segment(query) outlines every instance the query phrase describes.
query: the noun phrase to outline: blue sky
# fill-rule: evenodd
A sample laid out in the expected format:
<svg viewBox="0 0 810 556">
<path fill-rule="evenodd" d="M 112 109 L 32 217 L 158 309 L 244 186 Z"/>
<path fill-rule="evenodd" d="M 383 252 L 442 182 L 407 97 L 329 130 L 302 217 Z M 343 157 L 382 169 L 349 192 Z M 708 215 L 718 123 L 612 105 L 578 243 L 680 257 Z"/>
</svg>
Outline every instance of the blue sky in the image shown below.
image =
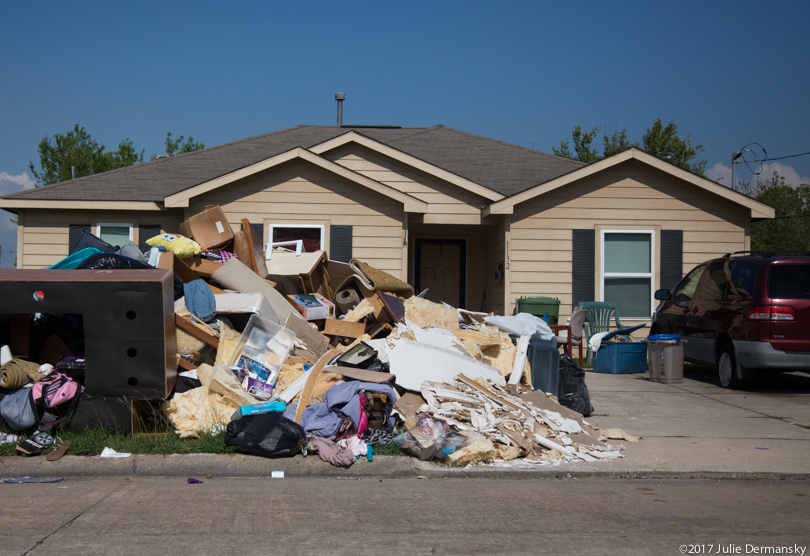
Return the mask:
<svg viewBox="0 0 810 556">
<path fill-rule="evenodd" d="M 709 177 L 729 183 L 731 153 L 754 141 L 763 145 L 771 158 L 810 151 L 810 33 L 810 2 L 551 2 L 190 2 L 0 2 L 0 194 L 34 186 L 27 161 L 38 163 L 37 145 L 44 136 L 68 132 L 77 122 L 109 149 L 128 137 L 149 156 L 162 151 L 166 133 L 190 135 L 210 146 L 301 124 L 335 125 L 335 91 L 345 91 L 344 123 L 419 126 L 441 124 L 548 152 L 576 126 L 625 129 L 634 141 L 657 119 L 676 122 L 682 137 L 691 133 L 693 142 L 704 145 Z M 810 155 L 772 163 L 764 172 L 779 171 L 795 184 L 810 181 Z M 0 210 L 0 239 L 3 251 L 16 249 L 15 230 Z M 751 181 L 751 171 L 740 165 L 738 178 Z M 4 252 L 0 266 L 9 267 L 15 255 Z"/>
</svg>

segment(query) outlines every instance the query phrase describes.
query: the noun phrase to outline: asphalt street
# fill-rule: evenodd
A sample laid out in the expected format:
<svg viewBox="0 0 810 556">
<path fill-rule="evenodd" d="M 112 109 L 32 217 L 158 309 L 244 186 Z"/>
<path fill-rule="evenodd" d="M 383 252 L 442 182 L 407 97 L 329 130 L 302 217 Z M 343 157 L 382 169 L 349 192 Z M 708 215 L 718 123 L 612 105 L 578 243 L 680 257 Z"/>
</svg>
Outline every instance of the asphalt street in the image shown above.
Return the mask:
<svg viewBox="0 0 810 556">
<path fill-rule="evenodd" d="M 810 545 L 807 514 L 810 481 L 802 480 L 437 479 L 383 477 L 231 478 L 197 477 L 203 484 L 188 484 L 186 477 L 104 477 L 67 479 L 57 484 L 0 484 L 5 516 L 0 534 L 0 555 L 15 555 L 234 554 L 586 554 L 655 554 L 660 555 L 724 553 L 752 554 L 781 547 L 801 551 Z"/>
</svg>

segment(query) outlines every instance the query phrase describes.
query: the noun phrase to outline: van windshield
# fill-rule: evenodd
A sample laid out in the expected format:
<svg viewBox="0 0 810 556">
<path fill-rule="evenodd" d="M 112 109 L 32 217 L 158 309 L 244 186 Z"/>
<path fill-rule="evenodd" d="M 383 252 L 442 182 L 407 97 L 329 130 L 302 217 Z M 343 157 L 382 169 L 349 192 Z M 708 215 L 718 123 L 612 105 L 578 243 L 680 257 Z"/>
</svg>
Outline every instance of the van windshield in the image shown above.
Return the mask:
<svg viewBox="0 0 810 556">
<path fill-rule="evenodd" d="M 770 268 L 768 287 L 768 297 L 778 299 L 810 299 L 810 264 L 773 264 Z"/>
</svg>

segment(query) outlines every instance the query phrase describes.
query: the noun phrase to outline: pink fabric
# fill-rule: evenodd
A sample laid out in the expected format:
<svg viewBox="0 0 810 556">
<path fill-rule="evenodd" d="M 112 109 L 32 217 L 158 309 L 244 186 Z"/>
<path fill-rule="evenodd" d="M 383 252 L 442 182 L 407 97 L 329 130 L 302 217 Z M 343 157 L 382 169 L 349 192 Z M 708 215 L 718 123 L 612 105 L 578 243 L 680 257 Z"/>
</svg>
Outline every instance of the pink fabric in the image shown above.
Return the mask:
<svg viewBox="0 0 810 556">
<path fill-rule="evenodd" d="M 360 437 L 368 428 L 368 417 L 366 411 L 366 399 L 365 395 L 360 394 L 360 404 L 362 409 L 360 417 L 360 421 L 358 424 L 356 433 Z"/>
<path fill-rule="evenodd" d="M 356 457 L 366 455 L 368 451 L 368 445 L 358 436 L 353 436 L 339 441 L 338 445 L 350 452 Z"/>
<path fill-rule="evenodd" d="M 338 467 L 349 467 L 354 463 L 355 457 L 350 451 L 340 446 L 336 443 L 330 440 L 321 437 L 313 436 L 308 436 L 308 439 L 310 448 L 316 451 L 322 460 Z"/>
</svg>

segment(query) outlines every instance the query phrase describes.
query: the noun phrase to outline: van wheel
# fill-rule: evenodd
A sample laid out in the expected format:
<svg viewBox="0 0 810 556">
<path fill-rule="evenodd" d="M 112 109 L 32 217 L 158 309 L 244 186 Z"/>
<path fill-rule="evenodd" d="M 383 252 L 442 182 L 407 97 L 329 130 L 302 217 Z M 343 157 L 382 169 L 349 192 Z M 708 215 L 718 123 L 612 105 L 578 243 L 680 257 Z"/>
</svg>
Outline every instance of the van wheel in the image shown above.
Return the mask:
<svg viewBox="0 0 810 556">
<path fill-rule="evenodd" d="M 736 389 L 741 385 L 737 375 L 736 362 L 736 357 L 733 346 L 727 343 L 721 347 L 718 363 L 718 376 L 721 387 L 725 388 Z"/>
</svg>

